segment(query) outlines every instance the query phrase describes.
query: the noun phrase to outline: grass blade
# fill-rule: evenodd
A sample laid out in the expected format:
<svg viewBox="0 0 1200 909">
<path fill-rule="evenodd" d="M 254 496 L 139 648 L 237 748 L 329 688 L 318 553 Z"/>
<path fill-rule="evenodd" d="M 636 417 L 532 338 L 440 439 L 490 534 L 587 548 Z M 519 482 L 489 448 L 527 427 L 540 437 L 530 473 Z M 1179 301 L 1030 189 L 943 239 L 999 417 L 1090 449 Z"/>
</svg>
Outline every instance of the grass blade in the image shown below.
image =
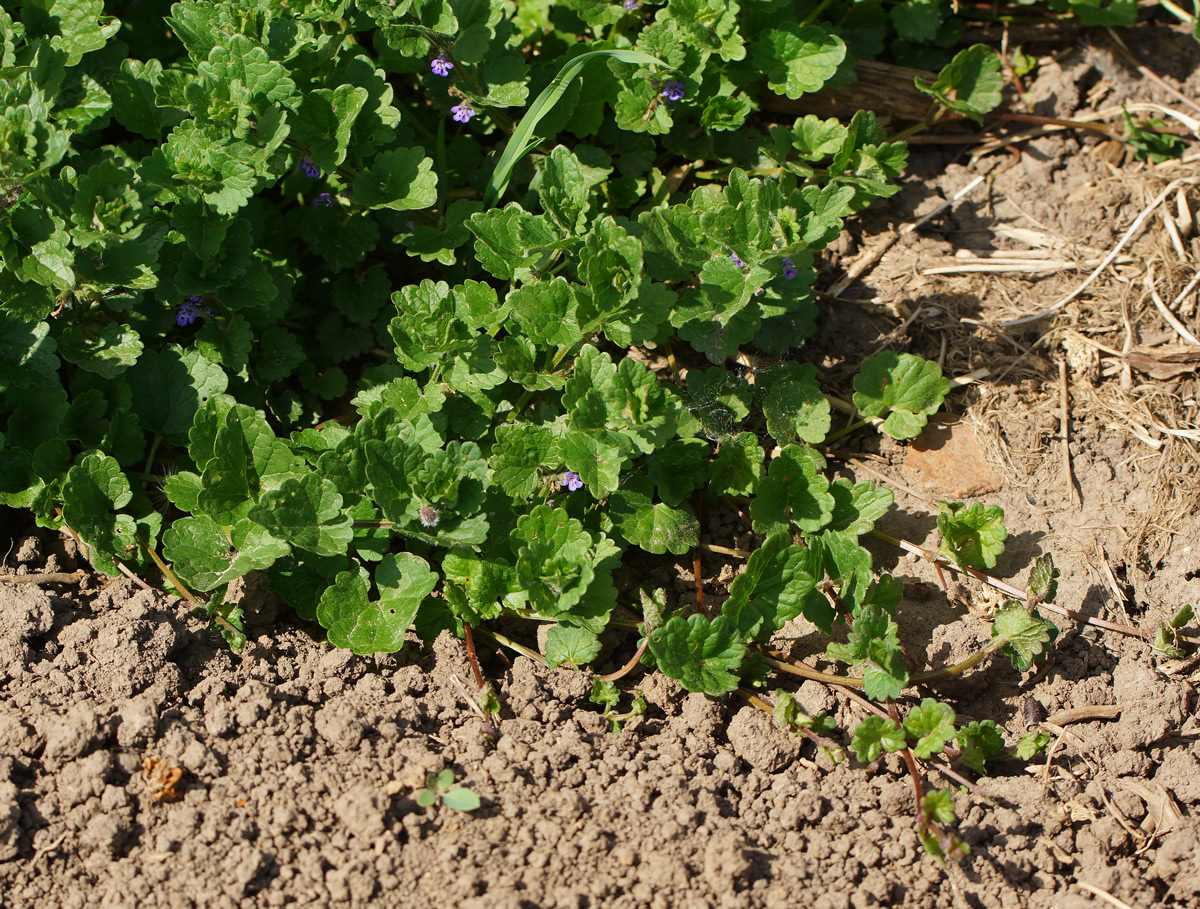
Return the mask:
<svg viewBox="0 0 1200 909">
<path fill-rule="evenodd" d="M 669 69 L 664 62 L 653 56 L 639 51 L 615 49 L 605 49 L 585 53 L 568 61 L 549 85 L 544 89 L 530 106 L 518 124 L 498 160 L 485 190 L 484 201 L 488 208 L 493 207 L 506 189 L 516 164 L 543 139 L 534 135 L 536 128 L 555 105 L 570 85 L 580 74 L 587 62 L 598 57 L 613 57 L 622 62 L 637 64 L 653 64 Z"/>
</svg>

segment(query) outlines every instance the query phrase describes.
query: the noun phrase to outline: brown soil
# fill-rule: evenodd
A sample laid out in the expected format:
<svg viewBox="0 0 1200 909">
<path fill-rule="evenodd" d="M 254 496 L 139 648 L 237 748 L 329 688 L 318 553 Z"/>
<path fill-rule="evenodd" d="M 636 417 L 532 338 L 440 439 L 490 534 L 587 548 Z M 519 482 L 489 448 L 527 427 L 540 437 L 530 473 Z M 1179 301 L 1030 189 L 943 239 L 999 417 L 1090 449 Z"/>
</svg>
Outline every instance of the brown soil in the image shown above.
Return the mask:
<svg viewBox="0 0 1200 909">
<path fill-rule="evenodd" d="M 462 683 L 471 677 L 461 644 L 449 637 L 390 656 L 360 659 L 311 638 L 253 580 L 244 594 L 252 643 L 233 654 L 176 600 L 127 581 L 79 586 L 0 585 L 0 903 L 3 907 L 332 905 L 525 907 L 956 906 L 1200 906 L 1200 772 L 1196 663 L 1159 659 L 1142 641 L 1065 621 L 1051 659 L 1026 675 L 994 662 L 933 690 L 964 718 L 995 718 L 1011 741 L 1049 714 L 1055 739 L 1050 761 L 1006 764 L 956 800 L 969 857 L 945 869 L 923 853 L 915 831 L 910 784 L 898 759 L 833 767 L 745 702 L 715 703 L 651 672 L 631 676 L 651 706 L 616 735 L 587 702 L 591 675 L 484 657 L 504 703 L 496 742 L 486 743 Z M 1196 232 L 1182 234 L 1183 261 L 1157 213 L 1114 266 L 1054 318 L 1004 330 L 1011 342 L 986 327 L 1046 308 L 1087 277 L 1089 266 L 1045 275 L 931 276 L 921 272 L 961 249 L 1031 250 L 1029 229 L 1063 242 L 1055 256 L 1083 261 L 1112 248 L 1148 201 L 1173 179 L 1200 177 L 1197 164 L 1136 165 L 1092 137 L 1063 132 L 1019 144 L 1020 158 L 927 150 L 893 205 L 864 217 L 868 238 L 845 236 L 821 286 L 827 286 L 886 230 L 919 216 L 984 172 L 992 178 L 919 229 L 901 235 L 877 264 L 823 307 L 821 336 L 810 345 L 834 385 L 867 353 L 884 345 L 941 359 L 952 377 L 985 367 L 983 382 L 953 396 L 940 433 L 911 448 L 865 440 L 846 474 L 889 477 L 899 492 L 882 530 L 934 546 L 932 499 L 976 494 L 1005 508 L 1010 537 L 997 574 L 1018 582 L 1034 556 L 1049 551 L 1063 571 L 1058 603 L 1145 630 L 1200 594 L 1197 546 L 1196 377 L 1189 370 L 1161 380 L 1132 367 L 1129 351 L 1178 340 L 1149 300 L 1142 279 L 1151 266 L 1169 304 L 1196 269 Z M 1100 47 L 1086 44 L 1044 62 L 1028 91 L 1036 111 L 1064 118 L 1126 100 L 1179 104 Z M 913 586 L 899 617 L 909 655 L 939 665 L 967 656 L 989 635 L 983 588 Z M 1196 44 L 1161 29 L 1133 50 L 1196 98 Z M 73 553 L 56 537 L 17 534 L 2 570 L 19 574 L 76 569 Z M 483 801 L 473 814 L 415 804 L 426 774 L 449 766 Z M 848 729 L 860 719 L 856 706 L 811 681 L 796 694 L 809 711 L 828 710 Z M 909 581 L 937 581 L 929 565 L 878 545 L 878 567 Z M 746 529 L 730 516 L 706 521 L 706 542 L 747 546 Z M 717 601 L 738 563 L 705 555 L 706 593 Z M 1066 357 L 1072 485 L 1062 449 L 1058 360 Z M 678 603 L 695 602 L 690 558 L 664 573 Z M 797 626 L 778 642 L 798 655 L 820 653 L 820 639 Z M 616 640 L 606 670 L 627 660 L 632 643 Z M 1196 332 L 1195 297 L 1180 304 L 1181 319 Z M 1200 209 L 1195 183 L 1185 186 L 1192 211 Z"/>
</svg>

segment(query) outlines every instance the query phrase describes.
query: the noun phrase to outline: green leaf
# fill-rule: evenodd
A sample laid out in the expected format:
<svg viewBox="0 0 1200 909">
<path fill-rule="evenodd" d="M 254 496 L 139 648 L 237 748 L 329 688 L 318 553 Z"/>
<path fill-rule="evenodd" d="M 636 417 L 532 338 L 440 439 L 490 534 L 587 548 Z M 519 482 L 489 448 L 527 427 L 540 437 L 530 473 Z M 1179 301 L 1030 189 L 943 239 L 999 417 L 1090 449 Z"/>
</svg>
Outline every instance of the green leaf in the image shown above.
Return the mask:
<svg viewBox="0 0 1200 909">
<path fill-rule="evenodd" d="M 391 653 L 403 648 L 405 636 L 423 600 L 437 586 L 438 577 L 423 558 L 407 553 L 386 555 L 376 569 L 375 578 L 380 600 L 370 601 L 366 578 L 362 572 L 347 571 L 339 573 L 334 583 L 322 596 L 317 608 L 317 619 L 328 631 L 330 642 L 360 655 L 380 652 Z"/>
<path fill-rule="evenodd" d="M 224 392 L 228 382 L 225 372 L 197 350 L 182 351 L 178 346 L 170 345 L 162 348 L 145 350 L 125 375 L 133 397 L 134 408 L 145 430 L 158 433 L 176 444 L 184 444 L 197 409 L 212 396 Z"/>
<path fill-rule="evenodd" d="M 572 608 L 578 604 L 595 576 L 592 538 L 579 521 L 570 517 L 564 509 L 540 505 L 518 520 L 512 537 L 517 549 L 516 573 L 518 582 L 528 594 L 531 605 L 539 613 L 548 617 L 566 617 Z"/>
<path fill-rule="evenodd" d="M 354 535 L 353 527 L 348 517 L 341 513 L 342 498 L 333 483 L 315 473 L 308 473 L 301 479 L 290 477 L 278 488 L 264 493 L 247 515 L 250 519 L 263 526 L 275 537 L 319 555 L 339 555 L 345 553 Z"/>
<path fill-rule="evenodd" d="M 878 606 L 866 606 L 855 619 L 845 644 L 832 642 L 827 645 L 826 652 L 829 657 L 852 665 L 867 659 L 870 654 L 870 643 L 875 640 L 890 640 L 898 642 L 898 626 L 887 611 Z"/>
<path fill-rule="evenodd" d="M 1027 591 L 1034 605 L 1043 602 L 1051 603 L 1055 600 L 1058 584 L 1057 579 L 1060 575 L 1059 570 L 1054 566 L 1052 555 L 1047 553 L 1036 558 L 1030 569 Z"/>
<path fill-rule="evenodd" d="M 1014 601 L 1009 601 L 997 612 L 991 633 L 993 640 L 1000 639 L 1004 640 L 1003 650 L 1010 658 L 1015 669 L 1022 672 L 1027 671 L 1057 634 L 1057 628 L 1050 622 L 1041 618 L 1037 611 L 1027 612 L 1024 606 Z"/>
<path fill-rule="evenodd" d="M 266 568 L 290 553 L 287 543 L 273 538 L 266 529 L 248 520 L 241 519 L 230 528 L 224 528 L 206 514 L 177 519 L 163 535 L 164 555 L 181 579 L 201 591 L 211 590 L 255 570 Z"/>
<path fill-rule="evenodd" d="M 908 673 L 903 660 L 903 655 L 898 642 L 883 639 L 870 641 L 868 649 L 868 657 L 863 666 L 864 694 L 873 700 L 884 701 L 898 698 L 908 683 Z"/>
<path fill-rule="evenodd" d="M 590 203 L 588 188 L 578 159 L 575 154 L 560 144 L 542 162 L 540 183 L 538 193 L 543 209 L 553 222 L 569 234 L 582 234 L 586 226 L 586 218 Z"/>
<path fill-rule="evenodd" d="M 707 100 L 701 116 L 701 126 L 707 130 L 716 131 L 731 131 L 741 129 L 750 113 L 754 110 L 753 102 L 747 97 L 739 95 L 737 96 L 715 96 Z"/>
<path fill-rule="evenodd" d="M 200 63 L 197 68 L 200 74 L 220 83 L 239 82 L 251 95 L 260 95 L 268 102 L 275 104 L 286 101 L 296 93 L 296 86 L 281 63 L 271 60 L 265 48 L 254 45 L 245 35 L 233 35 L 213 47 L 205 62 Z"/>
<path fill-rule="evenodd" d="M 112 74 L 109 85 L 112 99 L 112 114 L 122 126 L 148 139 L 159 141 L 164 132 L 172 128 L 184 119 L 186 113 L 166 105 L 160 105 L 156 97 L 156 89 L 163 72 L 162 64 L 156 59 L 145 60 L 126 59 L 121 62 L 120 70 Z"/>
<path fill-rule="evenodd" d="M 296 118 L 293 122 L 293 138 L 308 150 L 313 163 L 325 171 L 331 171 L 342 165 L 345 160 L 353 126 L 369 97 L 369 92 L 361 86 L 341 85 L 334 89 L 323 88 L 304 93 Z"/>
<path fill-rule="evenodd" d="M 609 514 L 618 532 L 630 543 L 656 555 L 668 552 L 681 556 L 698 544 L 699 525 L 690 507 L 674 508 L 663 503 L 652 503 L 648 495 L 633 489 L 621 489 L 609 498 Z"/>
<path fill-rule="evenodd" d="M 301 463 L 284 442 L 277 438 L 262 413 L 240 404 L 229 409 L 220 420 L 212 442 L 212 456 L 202 472 L 202 488 L 197 498 L 197 508 L 225 527 L 244 518 L 263 491 L 281 485 L 285 480 L 299 472 Z M 198 431 L 196 440 L 198 452 L 204 444 Z M 207 415 L 204 419 L 207 434 Z"/>
<path fill-rule="evenodd" d="M 1111 0 L 1106 7 L 1103 0 L 1067 0 L 1071 10 L 1085 25 L 1093 27 L 1108 27 L 1132 25 L 1137 22 L 1137 6 L 1135 0 Z"/>
<path fill-rule="evenodd" d="M 57 374 L 59 362 L 55 355 L 56 343 L 50 335 L 50 326 L 44 322 L 25 324 L 0 311 L 0 385 L 18 389 L 45 387 L 59 384 Z"/>
<path fill-rule="evenodd" d="M 736 435 L 723 443 L 711 470 L 711 478 L 708 488 L 710 495 L 724 495 L 747 496 L 752 494 L 762 475 L 765 455 L 755 435 L 747 432 Z"/>
<path fill-rule="evenodd" d="M 995 723 L 989 719 L 970 723 L 958 729 L 955 738 L 961 752 L 960 761 L 980 775 L 986 775 L 986 760 L 1004 755 L 1005 749 L 1003 735 Z"/>
<path fill-rule="evenodd" d="M 999 556 L 1003 552 L 1007 531 L 1003 524 L 1004 510 L 998 506 L 985 506 L 981 503 L 973 503 L 969 508 L 962 504 L 938 501 L 937 527 L 943 539 L 938 552 L 961 567 L 979 569 L 990 569 L 994 567 Z"/>
<path fill-rule="evenodd" d="M 877 487 L 872 481 L 852 482 L 845 478 L 839 478 L 829 487 L 834 499 L 833 515 L 828 528 L 837 531 L 844 531 L 860 536 L 870 531 L 877 520 L 887 513 L 894 502 L 894 495 L 891 490 Z"/>
<path fill-rule="evenodd" d="M 484 560 L 472 554 L 451 551 L 444 558 L 441 566 L 445 579 L 443 593 L 455 616 L 465 624 L 476 625 L 499 616 L 504 602 L 511 599 L 514 607 L 520 604 L 519 588 L 514 571 L 510 565 L 502 561 Z"/>
<path fill-rule="evenodd" d="M 595 659 L 599 655 L 601 648 L 600 640 L 594 633 L 572 625 L 556 624 L 548 630 L 545 648 L 545 654 L 549 667 L 554 668 L 567 663 L 573 668 L 578 669 Z"/>
<path fill-rule="evenodd" d="M 753 50 L 753 63 L 766 75 L 770 89 L 796 100 L 805 93 L 818 91 L 831 79 L 846 57 L 846 46 L 840 38 L 815 25 L 802 26 L 789 22 L 780 27 L 763 30 Z"/>
<path fill-rule="evenodd" d="M 68 473 L 62 488 L 62 514 L 64 522 L 77 533 L 81 540 L 92 548 L 91 557 L 94 565 L 110 574 L 117 574 L 117 568 L 111 560 L 126 558 L 136 547 L 136 524 L 131 516 L 115 513 L 133 499 L 130 485 L 118 462 L 103 454 L 92 453 L 84 456 Z"/>
<path fill-rule="evenodd" d="M 909 354 L 884 351 L 865 360 L 853 381 L 854 388 L 853 403 L 862 416 L 869 418 L 888 413 L 882 428 L 895 439 L 913 438 L 924 428 L 928 415 L 937 411 L 950 389 L 949 381 L 944 378 L 937 364 Z"/>
<path fill-rule="evenodd" d="M 459 787 L 443 792 L 441 796 L 443 802 L 446 806 L 459 811 L 468 812 L 478 809 L 481 805 L 480 797 L 472 791 L 463 787 Z"/>
<path fill-rule="evenodd" d="M 672 507 L 680 506 L 696 488 L 704 483 L 710 446 L 704 441 L 697 439 L 677 439 L 656 450 L 647 460 L 647 475 L 654 484 L 661 499 Z"/>
<path fill-rule="evenodd" d="M 466 222 L 467 229 L 476 237 L 474 247 L 476 255 L 483 267 L 494 276 L 503 280 L 512 280 L 514 276 L 524 279 L 529 275 L 529 266 L 541 258 L 544 253 L 561 245 L 561 236 L 545 216 L 531 215 L 514 202 L 502 209 L 493 209 L 474 214 Z"/>
<path fill-rule="evenodd" d="M 760 481 L 750 507 L 754 531 L 767 534 L 788 529 L 793 523 L 806 533 L 816 532 L 829 523 L 832 516 L 835 500 L 829 490 L 830 484 L 822 472 L 825 466 L 825 459 L 814 449 L 789 444 L 771 463 L 767 476 Z"/>
<path fill-rule="evenodd" d="M 932 698 L 925 698 L 918 707 L 913 708 L 904 719 L 904 729 L 908 736 L 917 740 L 912 749 L 914 756 L 920 759 L 929 759 L 943 750 L 947 741 L 953 740 L 955 734 L 954 723 L 955 713 L 951 707 Z"/>
<path fill-rule="evenodd" d="M 792 543 L 788 533 L 776 533 L 766 539 L 751 555 L 743 572 L 732 580 L 729 590 L 729 597 L 722 606 L 722 614 L 728 617 L 744 640 L 766 641 L 787 623 L 802 613 L 806 597 L 814 588 L 816 582 L 809 571 L 806 549 Z"/>
<path fill-rule="evenodd" d="M 816 369 L 812 364 L 791 362 L 768 372 L 758 379 L 757 383 L 763 390 L 762 406 L 769 432 L 780 446 L 800 441 L 817 444 L 824 440 L 831 427 L 831 409 L 829 401 L 822 393 L 815 379 Z"/>
<path fill-rule="evenodd" d="M 1050 744 L 1052 738 L 1047 732 L 1030 732 L 1020 738 L 1012 750 L 1012 755 L 1020 760 L 1027 761 L 1044 752 Z"/>
<path fill-rule="evenodd" d="M 958 53 L 940 72 L 932 86 L 925 85 L 919 77 L 914 79 L 916 87 L 921 91 L 932 96 L 947 108 L 970 117 L 982 125 L 984 114 L 998 106 L 1002 100 L 1003 78 L 1001 71 L 1001 62 L 997 53 L 986 45 L 976 44 Z"/>
<path fill-rule="evenodd" d="M 609 322 L 615 321 L 626 305 L 638 295 L 643 267 L 643 252 L 641 242 L 629 234 L 612 218 L 606 215 L 598 219 L 586 236 L 583 245 L 578 250 L 577 274 L 587 287 L 587 293 L 579 293 L 580 307 L 580 322 L 589 330 L 608 327 Z"/>
<path fill-rule="evenodd" d="M 576 286 L 561 277 L 556 277 L 550 280 L 526 284 L 510 291 L 505 302 L 511 309 L 512 315 L 520 324 L 524 335 L 537 345 L 544 347 L 570 347 L 582 340 L 583 334 L 579 326 L 575 293 Z"/>
<path fill-rule="evenodd" d="M 713 440 L 722 442 L 736 434 L 739 426 L 748 419 L 752 397 L 752 388 L 743 380 L 719 368 L 704 370 L 694 369 L 687 374 L 687 387 L 682 394 L 683 404 L 700 424 L 702 435 Z"/>
<path fill-rule="evenodd" d="M 416 800 L 418 806 L 425 808 L 432 806 L 437 800 L 439 794 L 429 789 L 424 789 L 417 793 Z"/>
<path fill-rule="evenodd" d="M 76 324 L 64 331 L 59 344 L 59 351 L 63 358 L 86 370 L 111 379 L 124 372 L 137 361 L 143 350 L 143 343 L 140 336 L 127 325 L 112 322 L 97 330 Z"/>
<path fill-rule="evenodd" d="M 904 40 L 920 43 L 930 42 L 935 38 L 943 20 L 939 4 L 934 0 L 907 0 L 892 7 L 889 13 L 890 18 L 898 36 Z"/>
<path fill-rule="evenodd" d="M 1195 616 L 1193 608 L 1190 604 L 1184 604 L 1169 621 L 1161 622 L 1156 629 L 1152 644 L 1152 649 L 1171 658 L 1180 659 L 1187 655 L 1181 643 L 1182 638 L 1179 631 L 1191 623 Z"/>
<path fill-rule="evenodd" d="M 511 135 L 489 178 L 484 195 L 485 208 L 492 210 L 506 189 L 515 166 L 539 141 L 535 137 L 538 126 L 549 113 L 589 61 L 601 57 L 611 57 L 626 63 L 667 67 L 661 60 L 644 53 L 632 50 L 605 49 L 583 53 L 564 64 L 557 75 L 528 108 Z"/>
<path fill-rule="evenodd" d="M 370 167 L 359 171 L 353 182 L 355 202 L 368 208 L 386 208 L 399 211 L 428 208 L 437 200 L 437 175 L 432 172 L 433 160 L 425 156 L 424 148 L 417 146 L 381 152 L 372 159 Z"/>
<path fill-rule="evenodd" d="M 563 389 L 563 402 L 568 410 L 571 429 L 602 437 L 605 445 L 618 445 L 625 451 L 636 449 L 648 454 L 671 439 L 676 427 L 680 408 L 676 398 L 645 365 L 630 358 L 624 358 L 614 367 L 611 356 L 587 344 L 576 358 L 574 372 Z"/>
<path fill-rule="evenodd" d="M 721 616 L 711 622 L 701 615 L 692 615 L 687 620 L 677 615 L 649 635 L 649 648 L 661 670 L 670 677 L 678 680 L 688 691 L 701 692 L 716 697 L 734 690 L 738 684 L 736 673 L 746 654 L 746 646 L 727 617 Z"/>
<path fill-rule="evenodd" d="M 493 482 L 497 483 L 513 499 L 526 499 L 533 496 L 543 481 L 542 473 L 554 444 L 554 436 L 549 428 L 525 423 L 503 425 L 497 428 L 489 462 Z"/>
<path fill-rule="evenodd" d="M 892 720 L 869 714 L 855 729 L 850 747 L 859 761 L 868 764 L 872 763 L 878 759 L 884 751 L 895 752 L 906 747 L 906 738 L 900 726 Z"/>
<path fill-rule="evenodd" d="M 921 812 L 923 817 L 929 821 L 944 825 L 952 824 L 956 816 L 953 791 L 949 789 L 935 789 L 923 797 L 921 803 Z"/>
</svg>

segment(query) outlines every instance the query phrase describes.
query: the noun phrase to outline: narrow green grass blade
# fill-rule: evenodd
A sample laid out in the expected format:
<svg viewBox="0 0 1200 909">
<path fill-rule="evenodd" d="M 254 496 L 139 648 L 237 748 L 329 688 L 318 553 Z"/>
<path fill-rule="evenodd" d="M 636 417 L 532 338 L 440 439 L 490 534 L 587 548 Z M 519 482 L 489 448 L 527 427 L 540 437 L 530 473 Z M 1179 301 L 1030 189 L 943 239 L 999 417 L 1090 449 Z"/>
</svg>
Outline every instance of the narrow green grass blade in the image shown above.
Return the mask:
<svg viewBox="0 0 1200 909">
<path fill-rule="evenodd" d="M 637 64 L 654 64 L 667 69 L 667 65 L 657 58 L 648 54 L 631 50 L 605 49 L 585 53 L 568 61 L 555 78 L 538 96 L 517 125 L 494 169 L 485 191 L 484 202 L 488 208 L 493 207 L 506 189 L 513 170 L 518 162 L 542 140 L 533 134 L 537 127 L 554 106 L 590 60 L 605 56 L 614 57 L 622 62 Z"/>
</svg>

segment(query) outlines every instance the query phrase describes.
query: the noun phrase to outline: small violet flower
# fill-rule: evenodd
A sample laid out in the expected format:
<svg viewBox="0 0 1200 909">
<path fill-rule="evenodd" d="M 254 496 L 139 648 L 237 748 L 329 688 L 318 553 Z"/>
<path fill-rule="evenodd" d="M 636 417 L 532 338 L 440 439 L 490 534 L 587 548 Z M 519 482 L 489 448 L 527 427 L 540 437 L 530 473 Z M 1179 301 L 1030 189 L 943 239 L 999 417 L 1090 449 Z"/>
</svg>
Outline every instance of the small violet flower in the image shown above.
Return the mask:
<svg viewBox="0 0 1200 909">
<path fill-rule="evenodd" d="M 741 268 L 745 268 L 746 264 L 735 252 L 731 252 L 730 257 L 732 261 L 737 267 Z"/>
<path fill-rule="evenodd" d="M 321 174 L 320 168 L 312 162 L 311 158 L 306 156 L 301 165 L 301 169 L 305 176 L 311 179 L 316 179 L 320 178 Z"/>
<path fill-rule="evenodd" d="M 623 4 L 623 8 L 627 11 L 631 11 L 637 8 L 641 5 L 640 0 L 624 0 Z"/>
<path fill-rule="evenodd" d="M 447 77 L 454 66 L 444 55 L 440 55 L 432 60 L 430 64 L 431 71 L 436 75 L 442 77 Z"/>
<path fill-rule="evenodd" d="M 576 491 L 582 488 L 584 484 L 580 476 L 573 471 L 569 471 L 564 474 L 562 479 L 563 483 L 569 491 Z"/>
<path fill-rule="evenodd" d="M 451 108 L 453 116 L 453 120 L 460 123 L 468 123 L 476 113 L 468 101 L 463 102 Z"/>
<path fill-rule="evenodd" d="M 783 259 L 783 266 L 782 273 L 784 278 L 789 281 L 795 279 L 798 273 L 793 261 L 790 257 L 788 257 Z"/>
<path fill-rule="evenodd" d="M 197 317 L 202 300 L 201 296 L 194 295 L 187 298 L 183 303 L 178 306 L 175 319 L 177 326 L 182 327 L 191 325 Z"/>
<path fill-rule="evenodd" d="M 664 98 L 671 102 L 676 102 L 683 99 L 685 94 L 685 87 L 684 83 L 677 81 L 673 81 L 666 84 L 661 93 Z"/>
<path fill-rule="evenodd" d="M 418 514 L 420 522 L 424 527 L 429 528 L 435 527 L 439 522 L 439 516 L 437 511 L 429 505 L 419 507 Z"/>
<path fill-rule="evenodd" d="M 315 208 L 326 206 L 334 206 L 333 198 L 329 192 L 322 192 L 313 200 L 312 205 Z"/>
</svg>

